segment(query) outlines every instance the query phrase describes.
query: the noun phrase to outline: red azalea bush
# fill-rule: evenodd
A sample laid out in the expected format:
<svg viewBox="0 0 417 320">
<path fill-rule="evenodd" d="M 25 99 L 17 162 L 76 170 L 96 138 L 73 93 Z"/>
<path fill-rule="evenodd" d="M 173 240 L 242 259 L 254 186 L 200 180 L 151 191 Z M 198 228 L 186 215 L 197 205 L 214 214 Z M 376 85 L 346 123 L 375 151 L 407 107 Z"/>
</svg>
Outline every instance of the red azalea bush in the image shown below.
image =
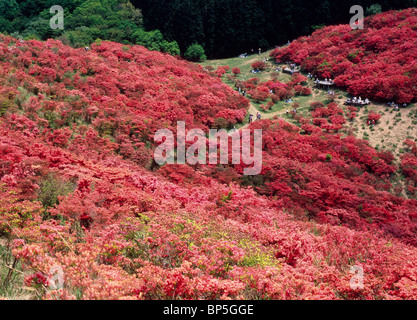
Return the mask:
<svg viewBox="0 0 417 320">
<path fill-rule="evenodd" d="M 309 37 L 302 37 L 292 43 L 287 47 L 274 50 L 270 56 L 280 62 L 291 60 L 300 65 L 303 69 L 320 77 L 333 79 L 336 85 L 345 88 L 354 96 L 363 96 L 370 99 L 390 101 L 397 101 L 401 103 L 408 103 L 416 100 L 417 92 L 417 74 L 415 70 L 417 51 L 415 44 L 417 37 L 417 31 L 414 27 L 417 23 L 417 9 L 412 8 L 402 11 L 391 11 L 366 18 L 364 22 L 365 26 L 364 30 L 352 30 L 349 25 L 330 26 L 317 30 Z"/>
<path fill-rule="evenodd" d="M 321 113 L 320 118 L 314 118 L 313 124 L 323 129 L 318 130 L 308 123 L 308 119 L 301 119 L 302 129 L 310 135 L 299 135 L 296 128 L 291 129 L 281 121 L 275 124 L 267 120 L 256 122 L 251 126 L 263 128 L 265 133 L 264 142 L 264 165 L 262 175 L 263 179 L 261 184 L 248 180 L 260 193 L 277 198 L 277 207 L 283 206 L 294 212 L 301 210 L 303 219 L 311 218 L 321 221 L 328 221 L 328 216 L 321 213 L 336 208 L 348 209 L 354 220 L 338 218 L 336 224 L 345 224 L 354 229 L 371 228 L 383 229 L 390 233 L 393 225 L 401 226 L 404 231 L 394 233 L 404 239 L 414 244 L 415 239 L 412 233 L 411 220 L 404 224 L 394 220 L 393 212 L 388 211 L 381 206 L 387 196 L 391 197 L 387 191 L 391 188 L 390 177 L 396 170 L 392 163 L 393 158 L 379 153 L 362 140 L 358 140 L 351 136 L 345 138 L 332 134 L 326 134 L 321 131 L 337 131 L 341 129 L 345 121 L 334 103 L 323 110 L 315 110 Z M 395 215 L 401 215 L 405 213 L 406 207 L 415 205 L 398 197 L 402 204 Z M 339 196 L 332 195 L 337 189 Z M 347 186 L 340 190 L 341 185 Z"/>
<path fill-rule="evenodd" d="M 269 97 L 270 95 L 270 91 L 268 87 L 264 86 L 258 86 L 256 89 L 248 93 L 252 94 L 251 95 L 251 99 L 257 102 L 258 103 L 262 101 L 266 101 Z"/>
<path fill-rule="evenodd" d="M 258 61 L 256 62 L 251 65 L 252 69 L 257 70 L 263 71 L 267 69 L 267 64 L 265 62 L 261 61 Z"/>
<path fill-rule="evenodd" d="M 347 108 L 348 112 L 347 110 L 347 115 L 349 119 L 349 120 L 353 121 L 356 117 L 357 116 L 358 108 L 353 106 L 350 106 Z"/>
<path fill-rule="evenodd" d="M 105 42 L 94 44 L 90 51 L 69 48 L 58 41 L 16 43 L 12 37 L 2 37 L 0 44 L 0 95 L 4 111 L 0 118 L 0 234 L 3 246 L 10 250 L 26 276 L 24 285 L 32 288 L 36 298 L 47 299 L 415 299 L 417 263 L 416 235 L 417 202 L 390 194 L 390 176 L 396 171 L 392 155 L 374 150 L 366 141 L 335 133 L 344 120 L 338 104 L 314 104 L 314 118 L 297 117 L 303 129 L 279 119 L 255 121 L 249 128 L 263 130 L 263 170 L 260 176 L 242 176 L 245 164 L 208 166 L 167 165 L 157 170 L 152 157 L 153 138 L 157 129 L 166 128 L 176 131 L 176 122 L 183 119 L 189 127 L 208 129 L 222 118 L 226 127 L 244 120 L 249 102 L 199 67 L 137 46 L 122 49 L 122 45 Z M 363 290 L 350 287 L 352 266 L 362 266 L 365 277 Z M 294 85 L 272 82 L 264 85 L 276 95 L 291 93 Z M 62 288 L 51 287 L 56 271 L 63 276 Z M 403 161 L 403 172 L 413 179 L 412 162 Z M 416 146 L 408 141 L 411 155 Z"/>
<path fill-rule="evenodd" d="M 236 76 L 240 74 L 241 72 L 240 68 L 236 67 L 234 67 L 233 69 L 232 67 L 232 72 L 234 76 Z"/>
<path fill-rule="evenodd" d="M 378 123 L 378 122 L 381 117 L 381 115 L 377 113 L 374 112 L 370 112 L 368 115 L 368 121 L 372 123 L 374 123 L 372 122 Z"/>
</svg>

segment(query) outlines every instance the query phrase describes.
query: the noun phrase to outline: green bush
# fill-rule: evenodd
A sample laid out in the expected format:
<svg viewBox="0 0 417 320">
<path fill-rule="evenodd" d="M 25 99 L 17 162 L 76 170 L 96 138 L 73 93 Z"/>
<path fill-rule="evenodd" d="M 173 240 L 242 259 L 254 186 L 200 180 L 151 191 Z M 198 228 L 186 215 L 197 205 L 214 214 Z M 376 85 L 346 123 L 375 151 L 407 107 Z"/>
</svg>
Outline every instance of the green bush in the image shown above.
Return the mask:
<svg viewBox="0 0 417 320">
<path fill-rule="evenodd" d="M 20 262 L 13 255 L 9 247 L 0 245 L 0 296 L 6 298 L 13 300 L 17 299 L 22 296 L 26 293 L 23 288 L 24 284 L 24 278 L 22 270 L 22 266 Z"/>
<path fill-rule="evenodd" d="M 154 50 L 163 52 L 168 53 L 172 55 L 180 55 L 180 49 L 177 42 L 173 41 L 174 42 L 169 42 L 165 40 L 162 34 L 159 30 L 150 31 L 146 31 L 142 29 L 139 29 L 133 34 L 134 42 L 147 48 L 150 50 Z"/>
<path fill-rule="evenodd" d="M 382 13 L 382 7 L 377 2 L 376 4 L 372 4 L 371 6 L 366 8 L 366 13 L 368 16 Z"/>
<path fill-rule="evenodd" d="M 202 61 L 207 59 L 204 48 L 200 45 L 198 43 L 194 43 L 188 47 L 184 55 L 184 56 L 187 60 L 197 62 Z"/>
<path fill-rule="evenodd" d="M 3 99 L 5 100 L 0 99 L 0 117 L 4 115 L 9 108 L 11 108 L 12 104 L 13 103 L 9 100 L 7 99 Z"/>
<path fill-rule="evenodd" d="M 1 0 L 0 3 L 0 17 L 1 17 L 5 18 L 3 19 L 12 20 L 21 14 L 18 3 L 14 0 Z"/>
<path fill-rule="evenodd" d="M 64 8 L 65 20 L 65 29 L 51 29 L 48 22 L 52 16 L 50 12 L 51 1 L 41 0 L 0 0 L 0 32 L 7 32 L 16 38 L 45 40 L 51 38 L 60 39 L 64 44 L 76 47 L 90 46 L 97 39 L 101 39 L 126 44 L 140 44 L 151 50 L 156 50 L 175 55 L 180 55 L 179 44 L 175 41 L 170 42 L 165 39 L 159 30 L 146 32 L 143 28 L 143 17 L 140 9 L 136 8 L 129 0 L 61 0 L 54 4 L 59 4 Z"/>
<path fill-rule="evenodd" d="M 46 176 L 39 184 L 39 188 L 37 196 L 37 200 L 41 202 L 45 209 L 53 207 L 59 203 L 58 196 L 65 196 L 73 192 L 76 188 L 76 183 L 69 181 L 64 180 L 51 173 Z"/>
</svg>

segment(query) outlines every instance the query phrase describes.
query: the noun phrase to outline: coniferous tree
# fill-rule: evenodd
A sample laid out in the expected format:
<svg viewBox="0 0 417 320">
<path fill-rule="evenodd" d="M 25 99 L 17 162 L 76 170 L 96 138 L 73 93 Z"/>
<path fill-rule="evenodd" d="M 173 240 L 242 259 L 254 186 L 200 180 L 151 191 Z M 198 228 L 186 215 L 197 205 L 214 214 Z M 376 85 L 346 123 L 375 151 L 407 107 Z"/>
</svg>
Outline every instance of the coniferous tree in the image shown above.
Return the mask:
<svg viewBox="0 0 417 320">
<path fill-rule="evenodd" d="M 209 58 L 218 58 L 235 55 L 246 52 L 259 47 L 272 47 L 283 44 L 299 36 L 310 34 L 316 28 L 323 25 L 349 23 L 351 17 L 350 8 L 358 3 L 353 0 L 348 0 L 341 2 L 326 0 L 203 0 L 192 1 L 194 5 L 190 5 L 188 1 L 180 0 L 132 0 L 132 3 L 143 10 L 145 26 L 148 30 L 158 29 L 171 40 L 177 40 L 181 48 L 185 48 L 195 41 L 202 43 Z M 417 5 L 417 0 L 364 0 L 359 3 L 365 9 L 379 3 L 383 11 L 405 8 Z M 182 17 L 178 18 L 178 8 L 181 8 Z M 190 24 L 184 27 L 185 22 Z M 193 18 L 184 17 L 188 15 Z"/>
</svg>

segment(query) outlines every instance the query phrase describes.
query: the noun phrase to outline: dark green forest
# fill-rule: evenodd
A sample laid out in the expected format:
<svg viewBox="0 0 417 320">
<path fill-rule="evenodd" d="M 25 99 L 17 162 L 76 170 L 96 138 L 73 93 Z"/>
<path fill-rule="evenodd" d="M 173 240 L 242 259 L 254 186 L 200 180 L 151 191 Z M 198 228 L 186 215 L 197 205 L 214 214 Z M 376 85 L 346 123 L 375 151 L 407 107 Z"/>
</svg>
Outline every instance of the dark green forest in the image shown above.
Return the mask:
<svg viewBox="0 0 417 320">
<path fill-rule="evenodd" d="M 176 55 L 180 54 L 179 47 L 176 41 L 166 41 L 159 30 L 145 31 L 143 25 L 143 17 L 140 9 L 134 7 L 130 1 L 126 0 L 0 0 L 0 32 L 12 35 L 17 38 L 45 40 L 49 38 L 55 38 L 60 40 L 65 44 L 77 47 L 87 46 L 98 39 L 113 41 L 126 44 L 141 44 L 152 50 L 156 50 Z M 51 29 L 49 20 L 54 16 L 50 12 L 50 8 L 55 5 L 60 5 L 64 10 L 64 29 Z"/>
<path fill-rule="evenodd" d="M 245 53 L 257 52 L 259 47 L 264 50 L 283 44 L 299 36 L 309 34 L 315 29 L 331 24 L 349 23 L 352 16 L 349 11 L 351 6 L 359 4 L 365 9 L 367 15 L 393 9 L 401 9 L 416 6 L 417 0 L 348 0 L 342 1 L 320 0 L 130 0 L 0 0 L 0 32 L 12 35 L 17 38 L 45 40 L 49 38 L 56 38 L 69 45 L 76 47 L 87 46 L 98 39 L 107 40 L 128 44 L 141 44 L 152 50 L 157 50 L 175 55 L 192 56 L 195 60 L 195 52 L 202 52 L 195 44 L 201 45 L 204 49 L 200 57 L 223 58 Z M 49 23 L 52 15 L 49 10 L 54 5 L 61 5 L 65 11 L 65 26 L 63 30 L 50 28 Z"/>
<path fill-rule="evenodd" d="M 250 53 L 251 49 L 257 51 L 259 47 L 265 49 L 280 45 L 299 36 L 309 34 L 320 26 L 332 24 L 348 23 L 353 15 L 349 12 L 352 5 L 361 5 L 367 14 L 375 13 L 377 6 L 370 7 L 378 2 L 382 11 L 393 9 L 402 9 L 416 6 L 417 0 L 275 0 L 132 0 L 133 5 L 142 9 L 144 17 L 144 25 L 146 29 L 159 29 L 170 40 L 176 40 L 179 44 L 182 52 L 191 44 L 196 42 L 204 46 L 208 58 L 224 58 L 247 52 Z"/>
</svg>

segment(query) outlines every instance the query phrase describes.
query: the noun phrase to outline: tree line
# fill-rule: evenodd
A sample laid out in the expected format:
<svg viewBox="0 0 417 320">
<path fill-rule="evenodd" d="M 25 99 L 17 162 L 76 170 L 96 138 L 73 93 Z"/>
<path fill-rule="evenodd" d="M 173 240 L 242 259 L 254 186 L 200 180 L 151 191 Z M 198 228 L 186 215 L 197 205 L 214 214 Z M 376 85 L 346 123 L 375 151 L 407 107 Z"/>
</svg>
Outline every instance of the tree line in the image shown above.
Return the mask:
<svg viewBox="0 0 417 320">
<path fill-rule="evenodd" d="M 183 56 L 188 59 L 197 61 L 206 58 L 223 58 L 245 53 L 258 52 L 258 48 L 269 49 L 302 35 L 306 35 L 323 26 L 331 24 L 349 23 L 351 17 L 350 10 L 351 6 L 359 4 L 365 8 L 367 15 L 393 9 L 400 9 L 416 6 L 417 0 L 347 0 L 342 2 L 326 0 L 130 0 L 0 0 L 0 32 L 12 35 L 17 38 L 45 40 L 49 38 L 56 38 L 73 47 L 87 46 L 98 39 L 114 41 L 125 44 L 140 44 L 150 49 Z M 50 28 L 49 22 L 52 16 L 49 10 L 54 5 L 61 5 L 65 11 L 65 26 L 63 30 Z"/>
<path fill-rule="evenodd" d="M 0 0 L 0 33 L 9 34 L 16 38 L 45 40 L 51 38 L 59 39 L 65 44 L 75 47 L 87 46 L 98 39 L 112 41 L 127 44 L 140 44 L 150 49 L 169 53 L 173 55 L 180 55 L 180 50 L 176 41 L 167 41 L 159 30 L 144 31 L 142 11 L 134 7 L 130 1 L 126 0 Z M 56 4 L 64 8 L 64 29 L 51 29 L 50 20 L 53 16 L 49 9 Z"/>
<path fill-rule="evenodd" d="M 233 56 L 245 52 L 250 53 L 253 48 L 256 53 L 259 47 L 265 49 L 281 45 L 296 37 L 309 34 L 316 29 L 329 24 L 349 23 L 352 16 L 349 9 L 354 5 L 361 5 L 368 15 L 392 9 L 401 9 L 416 6 L 417 0 L 349 0 L 341 1 L 319 0 L 132 0 L 133 4 L 142 10 L 144 17 L 144 25 L 146 29 L 159 29 L 170 40 L 176 40 L 183 51 L 192 44 L 197 43 L 203 46 L 208 58 L 220 58 Z"/>
</svg>

